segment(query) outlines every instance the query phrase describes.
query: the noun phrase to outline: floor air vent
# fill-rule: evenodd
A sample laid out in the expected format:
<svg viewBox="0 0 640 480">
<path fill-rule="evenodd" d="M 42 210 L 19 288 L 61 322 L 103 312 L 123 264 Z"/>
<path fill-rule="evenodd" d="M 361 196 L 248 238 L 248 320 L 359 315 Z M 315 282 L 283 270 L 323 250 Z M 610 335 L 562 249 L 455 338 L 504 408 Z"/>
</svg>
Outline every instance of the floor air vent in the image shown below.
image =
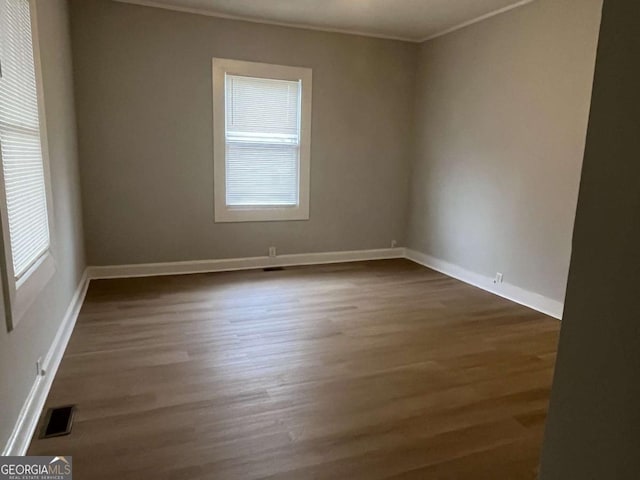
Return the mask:
<svg viewBox="0 0 640 480">
<path fill-rule="evenodd" d="M 49 438 L 67 435 L 71 433 L 72 425 L 76 407 L 75 405 L 68 405 L 66 406 L 51 408 L 47 411 L 43 428 L 41 432 L 40 438 Z"/>
<path fill-rule="evenodd" d="M 264 270 L 263 271 L 268 272 L 277 271 L 281 271 L 285 269 L 282 267 L 267 267 L 262 269 Z"/>
</svg>

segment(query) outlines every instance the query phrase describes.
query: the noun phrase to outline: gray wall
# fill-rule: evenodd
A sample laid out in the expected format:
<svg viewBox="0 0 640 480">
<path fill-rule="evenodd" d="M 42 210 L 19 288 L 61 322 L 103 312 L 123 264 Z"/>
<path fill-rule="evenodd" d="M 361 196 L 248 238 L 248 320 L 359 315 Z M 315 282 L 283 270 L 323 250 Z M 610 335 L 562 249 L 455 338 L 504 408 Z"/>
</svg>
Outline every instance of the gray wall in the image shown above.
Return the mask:
<svg viewBox="0 0 640 480">
<path fill-rule="evenodd" d="M 40 39 L 52 187 L 55 231 L 55 248 L 53 252 L 57 265 L 55 275 L 43 292 L 11 333 L 6 332 L 4 318 L 0 318 L 0 416 L 0 449 L 4 446 L 11 433 L 20 410 L 36 377 L 35 363 L 38 357 L 44 357 L 47 352 L 82 276 L 85 266 L 82 232 L 77 151 L 76 146 L 76 125 L 74 109 L 70 43 L 66 2 L 62 0 L 37 0 L 38 28 Z"/>
<path fill-rule="evenodd" d="M 528 5 L 423 44 L 420 52 L 416 104 L 416 149 L 413 169 L 408 244 L 411 248 L 492 278 L 498 270 L 504 274 L 504 281 L 559 301 L 563 301 L 569 262 L 571 239 L 587 123 L 601 5 L 602 0 L 538 0 Z"/>
<path fill-rule="evenodd" d="M 124 4 L 103 0 L 72 0 L 72 25 L 86 241 L 89 264 L 100 265 L 260 256 L 273 244 L 281 254 L 390 247 L 392 238 L 404 244 L 410 151 L 409 139 L 417 46 L 407 43 L 249 23 Z M 215 56 L 313 68 L 313 90 L 310 221 L 213 224 L 212 104 L 211 59 Z"/>
<path fill-rule="evenodd" d="M 596 479 L 635 480 L 640 476 L 640 124 L 640 37 L 637 32 L 640 21 L 640 3 L 636 0 L 605 0 L 591 112 L 575 227 L 566 303 L 542 459 L 541 480 Z"/>
</svg>

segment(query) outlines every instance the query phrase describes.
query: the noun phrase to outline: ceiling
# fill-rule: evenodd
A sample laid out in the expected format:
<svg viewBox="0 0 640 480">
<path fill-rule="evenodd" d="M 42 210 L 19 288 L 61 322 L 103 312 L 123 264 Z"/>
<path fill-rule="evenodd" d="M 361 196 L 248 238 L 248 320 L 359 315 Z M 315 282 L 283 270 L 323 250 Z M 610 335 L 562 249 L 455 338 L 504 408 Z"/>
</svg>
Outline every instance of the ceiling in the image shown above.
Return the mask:
<svg viewBox="0 0 640 480">
<path fill-rule="evenodd" d="M 152 6 L 208 15 L 315 29 L 349 33 L 419 42 L 451 31 L 533 1 L 534 0 L 116 0 L 131 3 Z"/>
</svg>

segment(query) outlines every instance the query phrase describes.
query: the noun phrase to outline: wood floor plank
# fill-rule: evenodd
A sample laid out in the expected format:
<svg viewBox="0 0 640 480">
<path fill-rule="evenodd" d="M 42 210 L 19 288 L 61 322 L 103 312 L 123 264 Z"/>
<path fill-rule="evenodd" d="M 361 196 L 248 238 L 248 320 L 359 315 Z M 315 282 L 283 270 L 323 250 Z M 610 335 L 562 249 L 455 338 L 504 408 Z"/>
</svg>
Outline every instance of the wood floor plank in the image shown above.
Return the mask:
<svg viewBox="0 0 640 480">
<path fill-rule="evenodd" d="M 69 436 L 31 442 L 30 455 L 72 455 L 77 478 L 90 479 L 266 479 L 523 479 L 535 479 L 560 325 L 556 320 L 402 259 L 292 268 L 272 272 L 254 271 L 93 281 L 46 405 L 78 404 L 73 432 Z"/>
</svg>

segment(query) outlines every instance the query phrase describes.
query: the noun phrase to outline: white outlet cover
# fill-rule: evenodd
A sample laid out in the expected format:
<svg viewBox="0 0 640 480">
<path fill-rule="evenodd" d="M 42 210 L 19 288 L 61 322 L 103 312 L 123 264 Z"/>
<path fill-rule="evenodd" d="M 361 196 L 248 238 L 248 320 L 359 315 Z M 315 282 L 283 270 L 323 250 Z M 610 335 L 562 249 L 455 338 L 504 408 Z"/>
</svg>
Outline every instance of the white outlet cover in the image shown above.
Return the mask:
<svg viewBox="0 0 640 480">
<path fill-rule="evenodd" d="M 38 376 L 43 375 L 44 372 L 42 362 L 43 364 L 42 358 L 38 358 L 38 359 L 36 362 L 36 371 Z"/>
</svg>

